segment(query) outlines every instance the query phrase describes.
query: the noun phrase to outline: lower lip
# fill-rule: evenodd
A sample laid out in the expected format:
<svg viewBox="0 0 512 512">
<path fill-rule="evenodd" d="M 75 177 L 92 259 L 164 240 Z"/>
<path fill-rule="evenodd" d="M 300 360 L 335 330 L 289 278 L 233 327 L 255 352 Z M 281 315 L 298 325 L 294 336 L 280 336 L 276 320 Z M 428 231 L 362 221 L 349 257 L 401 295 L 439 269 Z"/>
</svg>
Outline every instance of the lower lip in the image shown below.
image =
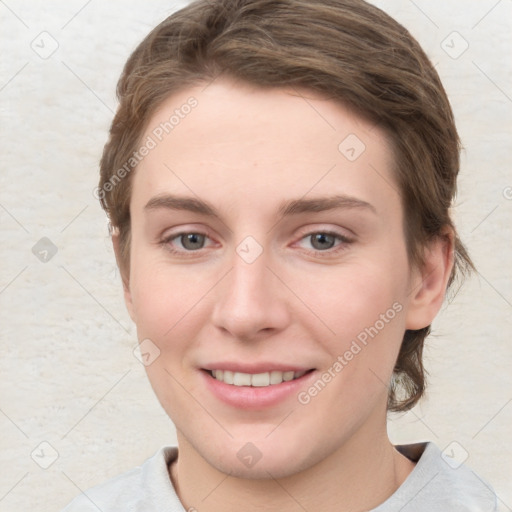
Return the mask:
<svg viewBox="0 0 512 512">
<path fill-rule="evenodd" d="M 202 377 L 205 381 L 207 387 L 215 397 L 231 406 L 241 409 L 251 410 L 267 408 L 276 405 L 292 396 L 297 396 L 300 391 L 304 389 L 308 382 L 313 378 L 315 371 L 311 371 L 299 378 L 289 381 L 285 381 L 279 384 L 262 387 L 244 386 L 238 386 L 227 384 L 214 378 L 206 370 L 201 370 Z"/>
</svg>

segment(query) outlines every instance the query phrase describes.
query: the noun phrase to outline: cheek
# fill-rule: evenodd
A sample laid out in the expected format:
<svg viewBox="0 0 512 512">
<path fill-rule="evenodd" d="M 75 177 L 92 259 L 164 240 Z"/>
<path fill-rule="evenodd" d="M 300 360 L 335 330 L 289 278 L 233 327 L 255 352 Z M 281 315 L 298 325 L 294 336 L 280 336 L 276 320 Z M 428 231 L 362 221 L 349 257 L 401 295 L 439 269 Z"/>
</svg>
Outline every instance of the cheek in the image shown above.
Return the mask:
<svg viewBox="0 0 512 512">
<path fill-rule="evenodd" d="M 301 295 L 309 309 L 317 314 L 317 330 L 329 328 L 333 339 L 349 340 L 355 338 L 366 329 L 376 324 L 379 331 L 387 330 L 388 325 L 400 323 L 388 321 L 394 320 L 398 309 L 404 309 L 403 301 L 405 297 L 406 281 L 401 273 L 395 270 L 401 265 L 387 267 L 381 263 L 377 264 L 370 264 L 366 261 L 337 268 L 331 267 L 328 272 L 317 273 L 301 277 L 294 277 L 295 287 L 301 290 Z M 386 328 L 382 325 L 383 320 Z"/>
<path fill-rule="evenodd" d="M 385 400 L 388 384 L 398 353 L 405 328 L 405 307 L 407 280 L 403 269 L 408 267 L 396 255 L 395 260 L 383 258 L 372 264 L 370 260 L 341 267 L 335 271 L 333 267 L 327 276 L 318 276 L 313 280 L 305 280 L 301 288 L 305 297 L 309 298 L 311 309 L 318 313 L 321 322 L 315 319 L 310 321 L 310 329 L 327 355 L 320 377 L 328 380 L 329 391 L 322 393 L 322 398 L 315 398 L 325 386 L 320 382 L 315 389 L 304 390 L 304 403 L 315 400 L 318 414 L 326 402 L 330 403 L 329 410 L 339 411 L 339 404 L 343 403 L 343 415 L 355 414 L 363 402 L 369 407 L 374 400 Z"/>
<path fill-rule="evenodd" d="M 211 286 L 193 272 L 167 269 L 163 268 L 159 271 L 157 266 L 135 275 L 132 287 L 132 298 L 137 321 L 137 327 L 141 335 L 159 340 L 172 337 L 173 333 L 182 330 L 185 323 L 189 332 L 194 330 L 194 325 L 198 324 L 194 320 L 200 312 L 200 305 L 208 290 Z"/>
<path fill-rule="evenodd" d="M 184 382 L 183 371 L 188 365 L 190 355 L 194 350 L 196 340 L 200 338 L 199 333 L 205 322 L 204 299 L 211 285 L 185 265 L 172 267 L 157 261 L 139 258 L 134 261 L 135 271 L 132 275 L 131 289 L 136 319 L 137 334 L 139 341 L 149 339 L 157 348 L 157 356 L 145 369 L 154 392 L 165 409 L 175 422 L 179 423 L 179 419 L 190 408 L 189 395 L 184 393 L 180 383 Z M 194 394 L 194 383 L 187 382 L 187 389 Z"/>
<path fill-rule="evenodd" d="M 134 232 L 132 243 L 132 255 L 130 271 L 130 290 L 137 327 L 142 336 L 159 339 L 168 336 L 184 319 L 188 322 L 189 317 L 195 314 L 195 309 L 211 286 L 205 273 L 196 271 L 193 265 L 170 263 L 164 249 L 152 247 L 140 240 L 142 236 L 138 232 Z"/>
</svg>

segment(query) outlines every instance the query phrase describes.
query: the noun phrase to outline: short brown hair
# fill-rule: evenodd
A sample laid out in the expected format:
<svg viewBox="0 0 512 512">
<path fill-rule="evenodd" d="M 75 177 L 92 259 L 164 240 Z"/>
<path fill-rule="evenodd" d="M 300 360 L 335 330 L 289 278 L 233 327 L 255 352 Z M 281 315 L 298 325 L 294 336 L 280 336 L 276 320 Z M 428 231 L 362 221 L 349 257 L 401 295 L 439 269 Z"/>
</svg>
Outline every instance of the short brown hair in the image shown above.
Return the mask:
<svg viewBox="0 0 512 512">
<path fill-rule="evenodd" d="M 414 264 L 422 264 L 422 250 L 432 238 L 441 236 L 446 227 L 452 228 L 455 235 L 455 261 L 448 287 L 457 275 L 463 276 L 473 265 L 454 228 L 449 212 L 456 190 L 460 145 L 451 108 L 438 74 L 418 43 L 403 26 L 379 9 L 361 0 L 198 0 L 170 16 L 149 33 L 128 59 L 117 86 L 119 105 L 101 161 L 100 200 L 119 236 L 121 252 L 120 264 L 127 273 L 130 247 L 130 212 L 131 178 L 129 174 L 114 183 L 115 173 L 124 166 L 137 147 L 152 115 L 169 95 L 191 86 L 211 81 L 222 74 L 261 87 L 297 87 L 322 93 L 376 124 L 388 135 L 395 157 L 395 176 L 400 190 L 404 213 L 404 225 L 409 261 Z M 421 330 L 406 330 L 395 367 L 388 397 L 388 411 L 405 411 L 414 406 L 425 391 L 425 372 L 422 361 L 423 342 L 431 330 L 429 325 Z"/>
</svg>

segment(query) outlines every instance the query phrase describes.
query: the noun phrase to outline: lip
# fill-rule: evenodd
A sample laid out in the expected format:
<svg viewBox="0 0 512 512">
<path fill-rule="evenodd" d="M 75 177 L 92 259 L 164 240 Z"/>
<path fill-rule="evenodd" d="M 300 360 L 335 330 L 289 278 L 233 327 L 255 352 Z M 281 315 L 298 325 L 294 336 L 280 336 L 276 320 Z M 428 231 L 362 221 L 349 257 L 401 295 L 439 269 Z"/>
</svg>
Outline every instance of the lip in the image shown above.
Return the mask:
<svg viewBox="0 0 512 512">
<path fill-rule="evenodd" d="M 316 370 L 312 369 L 302 376 L 296 379 L 289 381 L 284 381 L 279 384 L 264 387 L 242 386 L 237 386 L 225 383 L 216 379 L 205 369 L 201 369 L 200 373 L 206 387 L 214 397 L 224 403 L 241 410 L 260 410 L 270 408 L 290 399 L 291 397 L 295 398 L 300 391 L 305 388 L 310 380 L 314 378 Z M 218 369 L 248 373 L 261 373 L 265 371 L 290 371 L 294 368 L 286 366 L 266 366 L 264 370 L 263 367 L 256 365 L 238 365 L 234 366 L 224 365 L 212 366 L 212 369 Z M 251 367 L 250 371 L 240 369 Z"/>
</svg>

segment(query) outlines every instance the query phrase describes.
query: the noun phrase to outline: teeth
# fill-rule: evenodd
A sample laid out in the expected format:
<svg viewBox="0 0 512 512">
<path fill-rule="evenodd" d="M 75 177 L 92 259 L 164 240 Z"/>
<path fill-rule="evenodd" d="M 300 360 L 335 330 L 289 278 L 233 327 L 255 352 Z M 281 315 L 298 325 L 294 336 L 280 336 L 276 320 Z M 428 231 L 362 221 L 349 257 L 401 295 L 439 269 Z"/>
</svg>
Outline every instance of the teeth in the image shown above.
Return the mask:
<svg viewBox="0 0 512 512">
<path fill-rule="evenodd" d="M 237 372 L 218 370 L 212 370 L 211 373 L 215 379 L 231 385 L 240 386 L 266 387 L 270 385 L 275 385 L 296 379 L 304 375 L 307 371 L 298 371 L 300 372 L 288 371 L 284 372 L 278 371 L 274 371 L 256 374 L 252 374 Z"/>
<path fill-rule="evenodd" d="M 283 372 L 277 371 L 271 371 L 270 374 L 270 383 L 271 385 L 280 384 L 283 380 Z"/>
<path fill-rule="evenodd" d="M 251 376 L 250 374 L 235 372 L 234 375 L 233 380 L 233 384 L 236 386 L 251 386 Z"/>
<path fill-rule="evenodd" d="M 293 380 L 294 376 L 294 372 L 292 371 L 286 371 L 288 372 L 283 372 L 283 377 L 282 377 L 284 381 L 288 381 Z"/>
<path fill-rule="evenodd" d="M 262 387 L 269 386 L 270 384 L 270 375 L 267 371 L 267 373 L 253 374 L 251 378 L 251 385 L 255 387 Z"/>
</svg>

